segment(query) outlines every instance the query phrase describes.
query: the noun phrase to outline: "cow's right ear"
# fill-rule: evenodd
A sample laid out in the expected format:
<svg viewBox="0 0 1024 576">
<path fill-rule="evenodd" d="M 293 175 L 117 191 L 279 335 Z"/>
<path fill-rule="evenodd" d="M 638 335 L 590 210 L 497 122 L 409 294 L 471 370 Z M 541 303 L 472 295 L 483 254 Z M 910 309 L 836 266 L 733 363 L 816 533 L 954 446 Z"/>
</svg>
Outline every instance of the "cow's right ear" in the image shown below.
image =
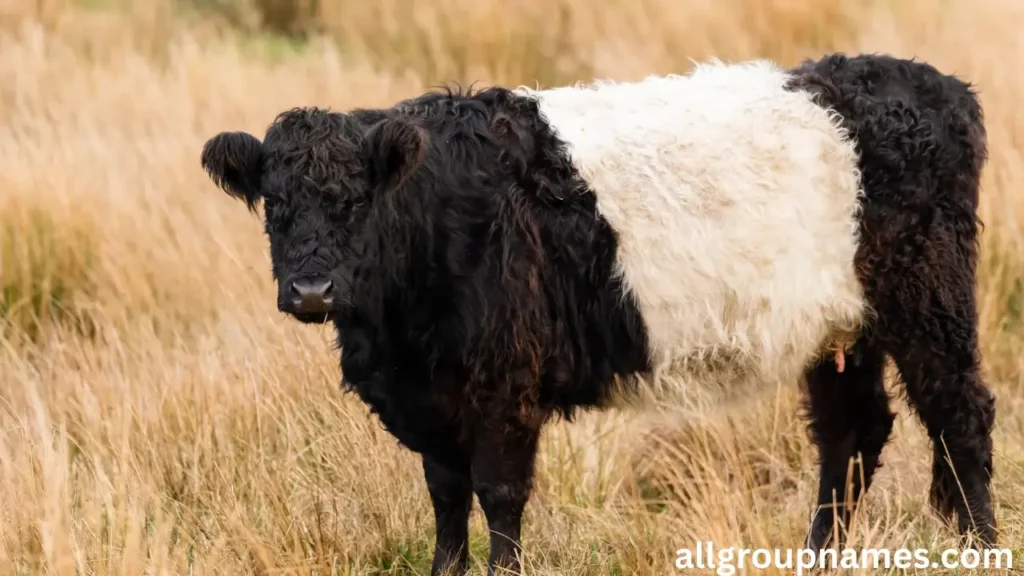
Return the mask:
<svg viewBox="0 0 1024 576">
<path fill-rule="evenodd" d="M 215 184 L 233 197 L 243 200 L 251 211 L 255 211 L 259 195 L 261 173 L 262 145 L 257 138 L 247 132 L 221 132 L 207 141 L 202 149 L 201 164 Z"/>
</svg>

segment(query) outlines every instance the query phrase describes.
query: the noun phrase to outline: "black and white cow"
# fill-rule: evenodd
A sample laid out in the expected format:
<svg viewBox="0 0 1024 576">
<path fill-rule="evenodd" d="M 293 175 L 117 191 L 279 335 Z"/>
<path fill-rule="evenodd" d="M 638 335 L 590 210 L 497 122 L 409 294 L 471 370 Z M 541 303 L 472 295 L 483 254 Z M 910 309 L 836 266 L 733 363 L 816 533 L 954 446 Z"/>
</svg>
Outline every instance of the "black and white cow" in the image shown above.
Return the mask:
<svg viewBox="0 0 1024 576">
<path fill-rule="evenodd" d="M 724 389 L 805 381 L 812 432 L 821 455 L 819 505 L 843 494 L 848 461 L 862 455 L 864 476 L 853 479 L 856 499 L 867 489 L 894 421 L 882 380 L 885 358 L 894 360 L 908 397 L 934 442 L 931 504 L 985 546 L 996 542 L 989 489 L 995 400 L 979 373 L 976 297 L 979 177 L 987 155 L 981 108 L 969 85 L 924 63 L 886 57 L 833 55 L 789 69 L 766 62 L 702 64 L 689 74 L 543 90 L 490 88 L 474 93 L 432 92 L 385 109 L 359 109 L 344 113 L 301 107 L 279 114 L 261 141 L 246 132 L 220 133 L 205 143 L 201 162 L 216 183 L 254 209 L 262 199 L 280 310 L 304 322 L 331 322 L 336 326 L 344 380 L 406 447 L 421 454 L 438 530 L 433 572 L 467 566 L 467 518 L 476 492 L 492 533 L 489 567 L 517 567 L 522 513 L 531 491 L 538 435 L 549 419 L 651 392 Z M 818 548 L 831 544 L 834 510 L 823 506 L 809 530 L 807 545 Z"/>
</svg>

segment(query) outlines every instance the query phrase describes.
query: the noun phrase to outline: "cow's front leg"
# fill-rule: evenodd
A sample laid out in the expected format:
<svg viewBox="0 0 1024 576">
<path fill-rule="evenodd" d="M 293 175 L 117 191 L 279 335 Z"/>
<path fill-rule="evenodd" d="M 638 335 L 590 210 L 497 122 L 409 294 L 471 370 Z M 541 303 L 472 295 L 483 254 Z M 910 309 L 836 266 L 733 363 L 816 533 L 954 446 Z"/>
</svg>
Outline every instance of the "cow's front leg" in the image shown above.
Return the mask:
<svg viewBox="0 0 1024 576">
<path fill-rule="evenodd" d="M 469 465 L 460 457 L 440 458 L 424 454 L 423 461 L 424 475 L 433 506 L 436 530 L 436 540 L 434 557 L 431 572 L 431 576 L 439 576 L 447 574 L 461 575 L 466 573 L 468 558 L 468 523 L 472 502 L 472 488 Z"/>
<path fill-rule="evenodd" d="M 475 442 L 472 469 L 473 488 L 477 495 L 486 517 L 490 534 L 490 551 L 488 563 L 488 574 L 493 575 L 504 569 L 516 574 L 520 570 L 521 526 L 523 511 L 531 493 L 540 425 L 534 427 L 520 422 L 508 423 L 496 419 L 482 424 Z"/>
</svg>

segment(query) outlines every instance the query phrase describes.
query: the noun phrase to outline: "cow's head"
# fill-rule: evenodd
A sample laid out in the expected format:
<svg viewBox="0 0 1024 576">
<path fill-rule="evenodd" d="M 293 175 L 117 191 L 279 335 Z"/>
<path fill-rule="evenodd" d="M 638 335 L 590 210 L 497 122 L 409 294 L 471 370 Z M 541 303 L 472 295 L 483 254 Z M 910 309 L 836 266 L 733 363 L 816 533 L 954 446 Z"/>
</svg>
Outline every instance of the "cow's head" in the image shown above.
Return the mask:
<svg viewBox="0 0 1024 576">
<path fill-rule="evenodd" d="M 400 185 L 422 163 L 426 147 L 426 133 L 406 117 L 388 117 L 382 114 L 342 114 L 316 108 L 293 109 L 279 115 L 269 127 L 263 142 L 245 132 L 221 132 L 205 143 L 201 158 L 202 165 L 216 184 L 232 196 L 244 201 L 253 212 L 261 199 L 264 205 L 265 230 L 270 242 L 273 276 L 278 282 L 278 308 L 304 322 L 326 322 L 350 303 L 353 269 L 364 249 L 359 239 L 361 230 L 369 223 L 374 194 Z"/>
</svg>

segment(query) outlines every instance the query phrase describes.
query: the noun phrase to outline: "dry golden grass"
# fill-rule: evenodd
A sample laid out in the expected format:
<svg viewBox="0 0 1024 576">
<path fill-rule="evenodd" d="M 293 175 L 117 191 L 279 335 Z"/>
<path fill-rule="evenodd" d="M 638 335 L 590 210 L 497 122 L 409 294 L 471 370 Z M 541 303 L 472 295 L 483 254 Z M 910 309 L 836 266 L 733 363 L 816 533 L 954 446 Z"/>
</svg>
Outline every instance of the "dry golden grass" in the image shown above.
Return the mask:
<svg viewBox="0 0 1024 576">
<path fill-rule="evenodd" d="M 223 129 L 246 129 L 258 134 L 279 110 L 296 105 L 384 105 L 443 81 L 553 84 L 599 76 L 625 79 L 689 69 L 689 59 L 773 57 L 786 64 L 827 50 L 884 51 L 926 59 L 979 84 L 991 140 L 991 160 L 984 177 L 981 316 L 986 372 L 999 397 L 995 493 L 1002 542 L 1024 563 L 1024 319 L 1024 115 L 1021 110 L 1024 6 L 1016 0 L 879 0 L 861 3 L 809 0 L 543 0 L 343 1 L 309 17 L 338 42 L 290 43 L 220 32 L 218 26 L 177 13 L 170 1 L 122 4 L 118 10 L 85 11 L 61 0 L 0 4 L 0 528 L 0 574 L 422 574 L 429 569 L 434 523 L 417 459 L 397 446 L 357 401 L 338 392 L 337 358 L 328 332 L 289 321 L 277 313 L 260 222 L 212 186 L 198 165 L 203 140 Z M 816 492 L 815 456 L 796 411 L 797 391 L 788 388 L 721 410 L 661 416 L 608 412 L 547 429 L 525 528 L 527 574 L 672 574 L 675 550 L 703 539 L 726 545 L 785 547 L 801 542 Z M 919 424 L 897 398 L 898 426 L 855 532 L 866 546 L 945 549 L 955 536 L 925 508 L 931 454 Z M 481 568 L 487 533 L 478 509 L 473 518 L 474 567 Z"/>
</svg>

